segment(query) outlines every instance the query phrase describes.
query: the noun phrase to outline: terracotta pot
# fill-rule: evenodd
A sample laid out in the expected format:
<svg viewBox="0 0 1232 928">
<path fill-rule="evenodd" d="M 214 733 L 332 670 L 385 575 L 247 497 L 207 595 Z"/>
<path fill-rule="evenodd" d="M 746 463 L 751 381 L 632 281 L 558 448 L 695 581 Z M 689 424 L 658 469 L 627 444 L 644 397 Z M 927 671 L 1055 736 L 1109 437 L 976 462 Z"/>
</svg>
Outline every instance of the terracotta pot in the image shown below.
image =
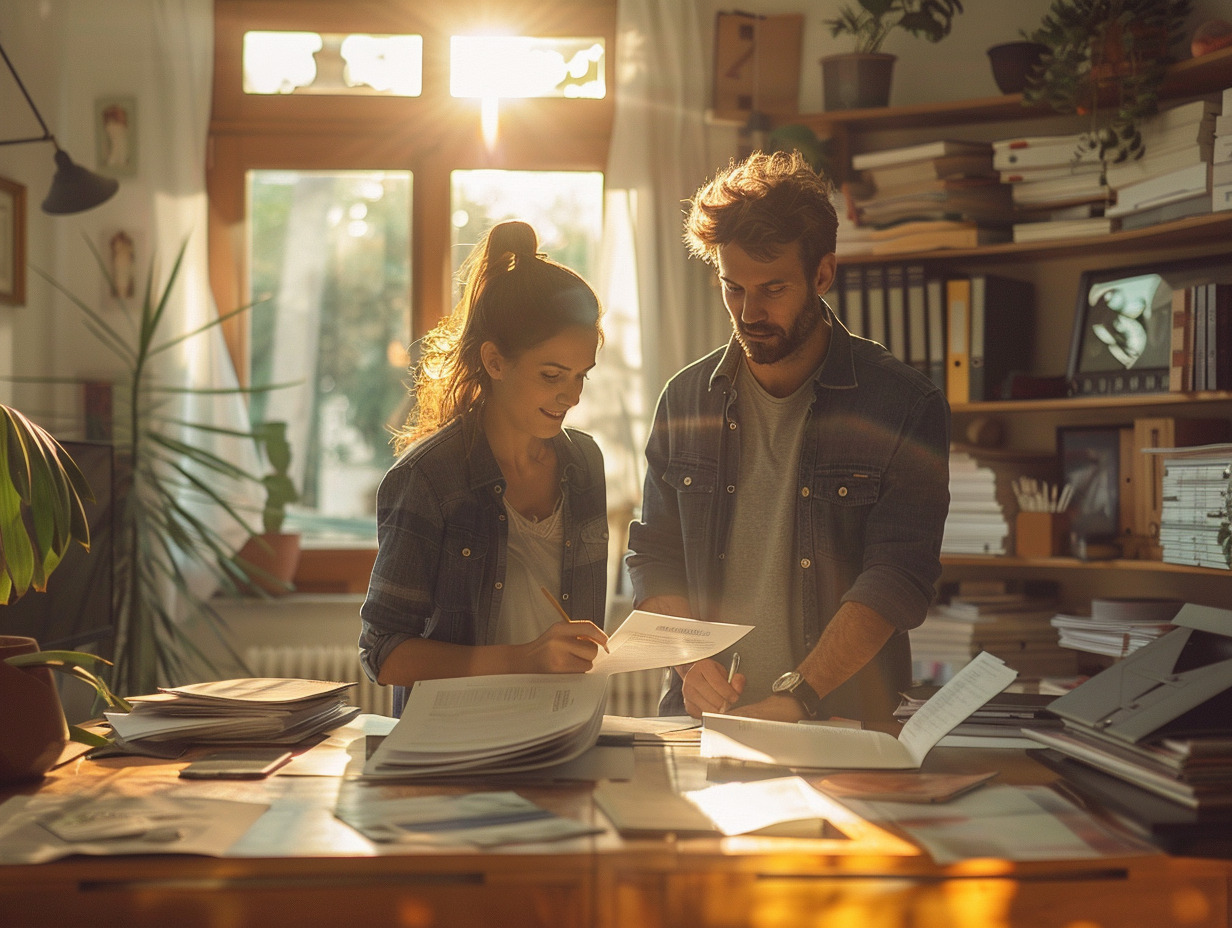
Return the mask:
<svg viewBox="0 0 1232 928">
<path fill-rule="evenodd" d="M 0 636 L 0 702 L 5 720 L 4 732 L 0 739 L 0 784 L 16 783 L 40 778 L 56 763 L 69 740 L 67 724 L 51 672 L 46 668 L 19 668 L 9 665 L 5 660 L 8 656 L 37 652 L 39 647 L 36 639 L 16 636 Z"/>
<path fill-rule="evenodd" d="M 267 577 L 254 571 L 249 574 L 252 585 L 272 595 L 283 595 L 289 592 L 300 558 L 300 536 L 296 534 L 266 534 L 251 537 L 238 554 L 238 558 L 263 572 Z M 282 583 L 276 582 L 269 577 L 275 578 Z"/>
<path fill-rule="evenodd" d="M 822 67 L 824 106 L 827 111 L 884 107 L 888 105 L 894 64 L 897 56 L 881 53 L 852 53 L 823 57 L 820 61 Z"/>
</svg>

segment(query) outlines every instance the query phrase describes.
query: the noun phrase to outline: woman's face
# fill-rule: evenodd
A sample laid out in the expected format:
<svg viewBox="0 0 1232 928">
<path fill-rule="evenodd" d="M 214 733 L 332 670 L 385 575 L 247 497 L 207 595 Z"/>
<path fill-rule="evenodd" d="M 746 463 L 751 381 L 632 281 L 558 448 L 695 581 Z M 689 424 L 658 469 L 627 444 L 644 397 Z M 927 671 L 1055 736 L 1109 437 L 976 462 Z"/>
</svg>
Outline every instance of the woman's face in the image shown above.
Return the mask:
<svg viewBox="0 0 1232 928">
<path fill-rule="evenodd" d="M 490 411 L 502 416 L 516 429 L 542 439 L 554 437 L 563 425 L 566 413 L 579 402 L 587 373 L 594 367 L 598 345 L 598 332 L 592 327 L 572 326 L 528 350 L 514 360 L 506 359 L 492 342 L 485 343 L 481 350 L 485 366 L 491 378 L 492 388 L 488 403 Z"/>
</svg>

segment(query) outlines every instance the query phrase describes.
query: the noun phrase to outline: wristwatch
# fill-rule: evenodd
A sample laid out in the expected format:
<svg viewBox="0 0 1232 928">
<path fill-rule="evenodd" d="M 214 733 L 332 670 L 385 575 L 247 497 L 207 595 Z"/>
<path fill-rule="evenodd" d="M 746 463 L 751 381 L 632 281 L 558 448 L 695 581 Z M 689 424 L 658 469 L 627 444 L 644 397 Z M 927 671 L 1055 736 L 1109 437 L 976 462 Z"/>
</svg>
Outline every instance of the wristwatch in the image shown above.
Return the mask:
<svg viewBox="0 0 1232 928">
<path fill-rule="evenodd" d="M 816 720 L 822 712 L 821 699 L 814 689 L 798 671 L 789 671 L 780 676 L 772 685 L 771 689 L 773 693 L 791 696 L 799 703 L 810 720 Z"/>
</svg>

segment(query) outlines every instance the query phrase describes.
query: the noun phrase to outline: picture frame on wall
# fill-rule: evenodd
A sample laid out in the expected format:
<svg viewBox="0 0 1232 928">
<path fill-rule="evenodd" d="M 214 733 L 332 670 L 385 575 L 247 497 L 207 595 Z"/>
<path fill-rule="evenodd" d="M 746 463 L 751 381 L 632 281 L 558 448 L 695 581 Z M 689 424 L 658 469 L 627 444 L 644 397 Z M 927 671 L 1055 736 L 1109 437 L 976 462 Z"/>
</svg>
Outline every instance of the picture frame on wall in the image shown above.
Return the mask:
<svg viewBox="0 0 1232 928">
<path fill-rule="evenodd" d="M 1108 395 L 1168 392 L 1173 348 L 1172 293 L 1203 284 L 1232 281 L 1232 269 L 1225 258 L 1214 258 L 1086 271 L 1080 276 L 1067 371 L 1070 395 Z"/>
<path fill-rule="evenodd" d="M 135 97 L 130 95 L 101 96 L 95 100 L 95 129 L 97 169 L 100 174 L 113 177 L 130 177 L 136 175 L 138 162 L 137 102 Z"/>
<path fill-rule="evenodd" d="M 26 296 L 26 187 L 16 182 L 0 177 L 0 304 L 18 306 L 24 305 Z"/>
<path fill-rule="evenodd" d="M 1064 484 L 1072 486 L 1072 501 L 1068 510 L 1071 536 L 1091 542 L 1102 542 L 1114 540 L 1120 534 L 1121 452 L 1121 426 L 1066 426 L 1057 429 L 1057 443 Z"/>
</svg>

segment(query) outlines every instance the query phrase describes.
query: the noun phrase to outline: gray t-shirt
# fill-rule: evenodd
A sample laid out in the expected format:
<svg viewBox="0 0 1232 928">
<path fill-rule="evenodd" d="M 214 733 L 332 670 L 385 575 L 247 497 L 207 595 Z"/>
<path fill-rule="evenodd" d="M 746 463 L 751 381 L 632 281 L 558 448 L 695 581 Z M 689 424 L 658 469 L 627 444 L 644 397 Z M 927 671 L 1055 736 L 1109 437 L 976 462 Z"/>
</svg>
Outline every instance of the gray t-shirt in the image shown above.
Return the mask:
<svg viewBox="0 0 1232 928">
<path fill-rule="evenodd" d="M 736 480 L 731 531 L 727 545 L 722 592 L 721 621 L 756 626 L 733 649 L 741 654 L 740 671 L 748 677 L 741 705 L 766 698 L 775 679 L 803 660 L 802 578 L 795 556 L 797 477 L 806 419 L 814 397 L 812 377 L 785 399 L 772 396 L 759 385 L 742 360 L 735 382 L 738 399 L 739 472 Z M 715 658 L 729 665 L 730 651 Z"/>
</svg>

